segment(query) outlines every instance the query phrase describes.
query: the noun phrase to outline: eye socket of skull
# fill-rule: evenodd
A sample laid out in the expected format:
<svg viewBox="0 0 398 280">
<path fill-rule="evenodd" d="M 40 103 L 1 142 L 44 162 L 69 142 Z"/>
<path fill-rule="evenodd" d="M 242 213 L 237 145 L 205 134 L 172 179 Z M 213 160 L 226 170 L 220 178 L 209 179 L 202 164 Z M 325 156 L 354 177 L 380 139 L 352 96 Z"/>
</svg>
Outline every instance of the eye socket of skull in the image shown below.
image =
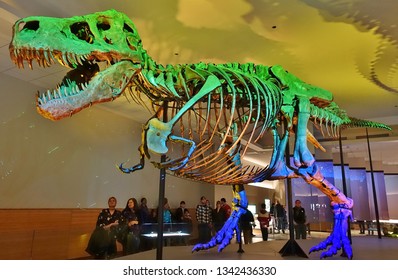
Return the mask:
<svg viewBox="0 0 398 280">
<path fill-rule="evenodd" d="M 97 29 L 100 31 L 105 31 L 110 29 L 110 24 L 107 22 L 102 22 L 97 24 Z"/>
<path fill-rule="evenodd" d="M 128 24 L 124 23 L 123 29 L 125 32 L 135 34 L 134 29 L 129 26 Z"/>
<path fill-rule="evenodd" d="M 25 30 L 31 30 L 35 31 L 39 29 L 40 25 L 40 22 L 36 20 L 34 21 L 30 21 L 25 23 L 20 31 Z"/>
<path fill-rule="evenodd" d="M 135 51 L 137 50 L 136 46 L 138 45 L 136 44 L 140 44 L 140 39 L 138 42 L 135 35 L 134 29 L 129 26 L 128 24 L 124 23 L 123 30 L 126 34 L 126 42 L 129 47 L 131 50 Z"/>
<path fill-rule="evenodd" d="M 93 43 L 93 41 L 94 35 L 93 35 L 87 22 L 79 22 L 72 24 L 70 27 L 71 32 L 78 38 L 81 40 L 83 40 L 91 44 Z"/>
</svg>

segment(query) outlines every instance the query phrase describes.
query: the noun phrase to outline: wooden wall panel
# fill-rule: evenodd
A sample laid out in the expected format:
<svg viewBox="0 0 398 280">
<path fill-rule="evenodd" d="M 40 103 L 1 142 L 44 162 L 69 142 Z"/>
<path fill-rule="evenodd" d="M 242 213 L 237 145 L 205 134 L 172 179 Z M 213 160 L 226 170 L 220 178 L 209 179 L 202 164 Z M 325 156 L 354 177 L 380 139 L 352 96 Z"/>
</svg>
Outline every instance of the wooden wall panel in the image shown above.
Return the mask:
<svg viewBox="0 0 398 280">
<path fill-rule="evenodd" d="M 40 259 L 44 260 L 51 259 L 57 260 L 62 259 L 84 258 L 89 256 L 85 251 L 90 235 L 94 228 L 98 214 L 100 213 L 101 209 L 92 209 L 88 210 L 76 209 L 0 209 L 0 219 L 7 222 L 0 224 L 0 246 L 5 249 L 0 251 L 0 259 Z"/>
<path fill-rule="evenodd" d="M 85 251 L 91 234 L 95 227 L 98 215 L 102 209 L 0 209 L 0 219 L 5 222 L 0 223 L 0 249 L 0 260 L 12 259 L 19 260 L 27 260 L 32 259 L 41 260 L 50 260 L 87 258 L 91 257 Z M 189 209 L 194 223 L 191 239 L 195 239 L 197 235 L 195 209 Z M 122 251 L 121 243 L 117 243 L 118 251 Z"/>
<path fill-rule="evenodd" d="M 71 244 L 69 242 L 69 230 L 67 227 L 65 230 L 61 230 L 57 229 L 53 230 L 38 230 L 35 232 L 33 245 L 32 252 L 32 259 L 37 260 L 61 260 L 68 259 L 67 252 L 68 252 L 68 248 Z"/>
<path fill-rule="evenodd" d="M 0 230 L 0 248 L 2 248 L 0 251 L 0 260 L 28 260 L 32 259 L 32 251 L 33 237 L 34 233 L 32 230 L 20 231 L 6 231 Z"/>
</svg>

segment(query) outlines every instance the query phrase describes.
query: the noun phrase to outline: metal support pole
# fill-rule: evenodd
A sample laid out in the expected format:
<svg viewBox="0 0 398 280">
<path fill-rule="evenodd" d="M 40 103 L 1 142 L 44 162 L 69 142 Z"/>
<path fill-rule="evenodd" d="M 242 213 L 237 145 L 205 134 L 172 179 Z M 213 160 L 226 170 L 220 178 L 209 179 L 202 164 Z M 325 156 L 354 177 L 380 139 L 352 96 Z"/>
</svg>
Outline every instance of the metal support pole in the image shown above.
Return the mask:
<svg viewBox="0 0 398 280">
<path fill-rule="evenodd" d="M 287 193 L 288 195 L 287 202 L 289 221 L 289 240 L 282 248 L 279 252 L 282 256 L 289 256 L 293 255 L 305 258 L 308 258 L 307 254 L 303 251 L 299 244 L 298 244 L 294 238 L 294 233 L 293 214 L 292 189 L 291 178 L 287 178 Z M 285 152 L 286 164 L 289 168 L 290 164 L 290 150 L 289 141 L 288 139 L 286 146 Z"/>
<path fill-rule="evenodd" d="M 379 214 L 378 204 L 376 190 L 374 176 L 372 161 L 370 144 L 369 139 L 368 130 L 366 127 L 366 134 L 368 149 L 369 158 L 371 175 L 372 185 L 373 196 L 375 211 L 376 221 L 378 236 L 379 240 L 380 239 L 382 238 L 380 225 Z"/>
<path fill-rule="evenodd" d="M 164 241 L 163 234 L 164 230 L 163 225 L 164 221 L 163 216 L 163 211 L 165 192 L 165 181 L 166 175 L 165 168 L 161 168 L 160 170 L 159 191 L 158 203 L 157 220 L 158 225 L 157 232 L 157 244 L 156 259 L 158 260 L 162 260 L 163 254 L 163 239 Z M 167 122 L 167 115 L 168 105 L 166 101 L 163 104 L 163 122 Z M 166 155 L 161 155 L 161 162 L 164 162 L 166 159 Z"/>
</svg>

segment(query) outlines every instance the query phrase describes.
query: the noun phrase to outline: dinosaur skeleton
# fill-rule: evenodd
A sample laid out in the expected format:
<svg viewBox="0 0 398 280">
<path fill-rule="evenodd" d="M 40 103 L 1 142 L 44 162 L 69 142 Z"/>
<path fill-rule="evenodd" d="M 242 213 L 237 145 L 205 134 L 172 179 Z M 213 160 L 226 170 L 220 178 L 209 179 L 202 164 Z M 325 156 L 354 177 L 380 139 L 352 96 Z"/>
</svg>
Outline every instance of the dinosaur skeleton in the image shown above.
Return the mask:
<svg viewBox="0 0 398 280">
<path fill-rule="evenodd" d="M 34 60 L 42 67 L 47 67 L 56 62 L 71 69 L 57 88 L 37 95 L 37 111 L 45 117 L 54 120 L 70 116 L 93 104 L 110 101 L 124 94 L 129 96 L 139 104 L 145 104 L 145 99 L 149 100 L 153 115 L 144 126 L 142 132 L 142 143 L 139 148 L 140 162 L 136 165 L 128 168 L 120 164 L 119 169 L 126 174 L 144 168 L 146 158 L 150 159 L 151 153 L 166 155 L 170 157 L 164 162 L 152 162 L 157 168 L 165 168 L 175 176 L 217 184 L 233 184 L 234 199 L 232 215 L 222 228 L 210 242 L 194 246 L 193 250 L 206 249 L 218 245 L 219 252 L 227 246 L 235 233 L 240 238 L 238 222 L 248 203 L 243 184 L 268 180 L 302 177 L 305 181 L 319 189 L 330 198 L 334 216 L 334 227 L 331 236 L 310 251 L 326 250 L 321 254 L 321 258 L 333 256 L 341 247 L 348 258 L 352 258 L 352 252 L 347 235 L 347 224 L 354 202 L 324 178 L 307 146 L 307 140 L 319 148 L 324 149 L 308 131 L 307 124 L 311 122 L 324 133 L 338 137 L 340 127 L 363 126 L 391 129 L 386 125 L 348 117 L 333 101 L 333 95 L 326 90 L 307 84 L 277 65 L 269 67 L 261 65 L 232 63 L 220 64 L 202 63 L 164 66 L 156 63 L 143 48 L 141 40 L 132 21 L 125 14 L 112 10 L 68 18 L 55 18 L 34 16 L 18 20 L 13 27 L 13 39 L 9 46 L 11 59 L 22 69 L 26 61 L 31 69 Z M 241 162 L 250 144 L 265 136 L 266 132 L 272 134 L 274 145 L 272 157 L 268 166 L 264 168 L 245 167 Z M 294 167 L 288 166 L 284 159 L 285 149 L 291 134 L 295 134 L 295 146 L 293 156 Z M 168 121 L 162 121 L 165 113 Z"/>
</svg>

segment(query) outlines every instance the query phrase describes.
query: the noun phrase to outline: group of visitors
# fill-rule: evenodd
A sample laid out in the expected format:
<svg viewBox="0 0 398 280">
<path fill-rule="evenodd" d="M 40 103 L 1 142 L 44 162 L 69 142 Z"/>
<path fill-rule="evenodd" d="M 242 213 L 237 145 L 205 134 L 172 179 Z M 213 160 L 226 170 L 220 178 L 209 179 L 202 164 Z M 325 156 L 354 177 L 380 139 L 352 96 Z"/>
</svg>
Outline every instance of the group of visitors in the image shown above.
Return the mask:
<svg viewBox="0 0 398 280">
<path fill-rule="evenodd" d="M 139 205 L 135 198 L 129 198 L 123 210 L 116 209 L 117 201 L 115 197 L 108 198 L 108 208 L 103 209 L 98 216 L 95 228 L 90 238 L 86 251 L 97 259 L 109 259 L 114 257 L 117 252 L 117 248 L 116 241 L 119 241 L 123 247 L 123 255 L 132 254 L 152 248 L 152 244 L 141 236 L 142 225 L 148 223 L 157 223 L 157 209 L 150 210 L 147 205 L 147 200 L 145 197 L 141 198 Z M 163 222 L 166 223 L 178 222 L 187 224 L 187 230 L 190 231 L 192 227 L 192 219 L 188 210 L 185 206 L 185 201 L 180 201 L 180 207 L 172 214 L 167 198 L 165 198 L 163 208 Z"/>
<path fill-rule="evenodd" d="M 136 198 L 129 198 L 123 210 L 116 210 L 117 200 L 114 196 L 108 199 L 108 208 L 102 210 L 98 216 L 95 229 L 90 238 L 86 251 L 98 259 L 106 259 L 113 258 L 117 252 L 116 240 L 122 244 L 124 254 L 131 254 L 152 248 L 148 243 L 141 235 L 141 226 L 146 223 L 157 223 L 157 209 L 150 210 L 147 205 L 147 200 L 144 196 L 138 205 Z M 232 209 L 227 203 L 225 197 L 216 202 L 215 208 L 212 208 L 208 199 L 204 196 L 202 196 L 199 203 L 196 208 L 196 217 L 198 229 L 198 243 L 206 243 L 221 229 L 230 216 Z M 272 216 L 274 216 L 278 230 L 284 233 L 287 226 L 286 212 L 283 206 L 277 200 L 271 209 L 270 213 L 267 212 L 265 203 L 262 203 L 257 218 L 259 222 L 263 240 L 268 241 L 268 230 Z M 173 214 L 166 197 L 164 198 L 163 213 L 163 223 L 183 223 L 188 225 L 187 229 L 190 234 L 192 230 L 192 218 L 184 201 L 180 201 L 180 205 Z M 302 208 L 300 200 L 296 200 L 293 210 L 293 219 L 295 227 L 296 238 L 306 238 L 306 217 L 304 208 Z M 246 213 L 240 217 L 239 225 L 243 233 L 244 241 L 247 244 L 252 243 L 254 220 L 253 214 L 247 209 Z"/>
<path fill-rule="evenodd" d="M 210 241 L 211 237 L 215 235 L 222 227 L 231 214 L 232 208 L 226 203 L 226 199 L 222 198 L 216 202 L 215 208 L 212 208 L 208 199 L 204 196 L 202 196 L 199 203 L 196 208 L 196 217 L 198 229 L 198 243 L 205 243 Z"/>
<path fill-rule="evenodd" d="M 271 206 L 270 213 L 267 212 L 265 203 L 261 203 L 261 208 L 258 214 L 258 220 L 259 222 L 263 240 L 267 242 L 270 222 L 273 218 L 276 224 L 276 228 L 279 234 L 281 230 L 283 234 L 287 228 L 288 224 L 287 219 L 287 214 L 285 208 L 277 201 Z M 293 208 L 293 221 L 296 239 L 306 239 L 307 235 L 307 227 L 309 227 L 306 216 L 305 209 L 301 206 L 301 201 L 297 199 Z"/>
<path fill-rule="evenodd" d="M 275 233 L 280 233 L 280 232 L 284 233 L 288 226 L 287 217 L 287 212 L 284 206 L 278 201 L 280 200 L 276 200 L 272 205 L 270 209 L 270 214 L 273 219 L 274 223 L 274 227 Z"/>
</svg>

